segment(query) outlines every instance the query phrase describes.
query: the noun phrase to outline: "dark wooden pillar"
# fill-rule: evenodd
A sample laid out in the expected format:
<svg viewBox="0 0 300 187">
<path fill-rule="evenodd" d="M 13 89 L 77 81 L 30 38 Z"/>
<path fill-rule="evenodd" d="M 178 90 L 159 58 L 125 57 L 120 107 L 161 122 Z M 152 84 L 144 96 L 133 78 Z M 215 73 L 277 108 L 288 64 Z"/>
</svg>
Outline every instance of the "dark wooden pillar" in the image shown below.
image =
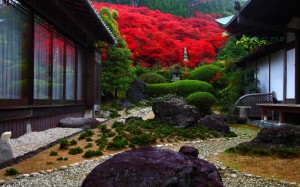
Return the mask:
<svg viewBox="0 0 300 187">
<path fill-rule="evenodd" d="M 95 97 L 95 48 L 88 48 L 86 62 L 85 60 L 87 68 L 86 69 L 86 78 L 85 82 L 87 86 L 86 87 L 85 89 L 86 93 L 86 97 L 87 105 L 94 105 Z"/>
<path fill-rule="evenodd" d="M 295 35 L 295 100 L 296 104 L 300 104 L 300 33 L 298 32 L 296 32 Z"/>
</svg>

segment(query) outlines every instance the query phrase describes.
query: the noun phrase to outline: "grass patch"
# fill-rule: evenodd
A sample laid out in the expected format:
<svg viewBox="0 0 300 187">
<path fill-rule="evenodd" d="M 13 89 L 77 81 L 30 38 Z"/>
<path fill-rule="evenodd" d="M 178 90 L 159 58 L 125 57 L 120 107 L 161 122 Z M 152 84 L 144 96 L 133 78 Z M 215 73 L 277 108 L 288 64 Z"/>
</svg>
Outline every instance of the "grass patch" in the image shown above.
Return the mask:
<svg viewBox="0 0 300 187">
<path fill-rule="evenodd" d="M 224 152 L 228 153 L 232 153 L 246 155 L 265 156 L 272 156 L 281 158 L 285 159 L 289 158 L 293 158 L 300 157 L 300 150 L 295 149 L 291 148 L 264 148 L 252 147 L 241 145 L 237 145 L 239 146 L 229 148 Z"/>
</svg>

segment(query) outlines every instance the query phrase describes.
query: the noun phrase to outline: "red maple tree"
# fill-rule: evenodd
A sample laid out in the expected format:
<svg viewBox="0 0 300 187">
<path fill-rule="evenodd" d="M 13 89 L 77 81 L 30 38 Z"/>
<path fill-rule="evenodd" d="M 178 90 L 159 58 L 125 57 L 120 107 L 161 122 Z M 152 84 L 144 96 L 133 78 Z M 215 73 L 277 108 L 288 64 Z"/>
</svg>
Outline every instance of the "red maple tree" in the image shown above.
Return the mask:
<svg viewBox="0 0 300 187">
<path fill-rule="evenodd" d="M 129 47 L 133 54 L 132 58 L 135 62 L 147 67 L 151 67 L 155 64 L 160 64 L 165 67 L 180 63 L 183 66 L 193 68 L 202 63 L 209 63 L 214 60 L 216 53 L 225 42 L 227 39 L 223 38 L 221 34 L 223 31 L 217 24 L 214 19 L 221 16 L 216 15 L 204 14 L 197 12 L 195 13 L 194 18 L 187 19 L 169 14 L 163 13 L 157 10 L 150 10 L 145 7 L 139 7 L 102 3 L 93 3 L 94 7 L 99 10 L 104 6 L 115 10 L 119 12 L 118 24 L 121 35 L 123 35 Z M 186 46 L 189 60 L 188 62 L 184 62 L 183 55 L 184 48 Z"/>
</svg>

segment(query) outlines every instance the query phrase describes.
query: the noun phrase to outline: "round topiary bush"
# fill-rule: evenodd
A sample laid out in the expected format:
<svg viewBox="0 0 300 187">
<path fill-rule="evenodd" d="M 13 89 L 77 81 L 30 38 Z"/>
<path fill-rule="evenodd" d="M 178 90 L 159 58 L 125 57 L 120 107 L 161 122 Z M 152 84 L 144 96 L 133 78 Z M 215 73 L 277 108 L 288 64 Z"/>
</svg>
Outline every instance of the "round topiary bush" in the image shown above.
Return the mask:
<svg viewBox="0 0 300 187">
<path fill-rule="evenodd" d="M 160 96 L 168 94 L 175 94 L 179 96 L 186 97 L 191 94 L 195 92 L 199 92 L 199 91 L 212 93 L 214 89 L 212 85 L 208 83 L 203 81 L 191 80 L 182 80 L 171 83 L 151 84 L 146 86 L 147 94 L 149 96 Z"/>
<path fill-rule="evenodd" d="M 144 74 L 138 77 L 140 78 L 137 78 L 143 81 L 148 84 L 152 84 L 165 83 L 167 82 L 165 78 L 162 76 L 158 74 L 154 73 L 148 73 Z"/>
<path fill-rule="evenodd" d="M 221 72 L 221 68 L 215 65 L 211 65 L 211 64 L 209 65 L 204 65 L 200 67 L 196 68 L 190 72 L 190 79 L 203 81 L 207 82 L 211 82 L 215 80 L 214 79 L 219 75 L 217 74 Z"/>
<path fill-rule="evenodd" d="M 186 100 L 188 104 L 194 105 L 197 109 L 202 117 L 206 115 L 211 114 L 211 106 L 216 102 L 216 98 L 210 93 L 206 92 L 196 92 L 189 95 Z"/>
</svg>

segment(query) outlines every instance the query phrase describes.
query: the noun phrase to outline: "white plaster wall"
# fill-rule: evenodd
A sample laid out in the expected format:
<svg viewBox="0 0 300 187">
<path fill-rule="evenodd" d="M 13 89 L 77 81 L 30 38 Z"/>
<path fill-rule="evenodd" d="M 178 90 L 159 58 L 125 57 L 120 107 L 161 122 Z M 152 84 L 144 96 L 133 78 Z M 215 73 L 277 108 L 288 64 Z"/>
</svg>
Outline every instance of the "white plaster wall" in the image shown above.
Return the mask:
<svg viewBox="0 0 300 187">
<path fill-rule="evenodd" d="M 287 51 L 287 99 L 295 99 L 295 49 L 290 49 L 292 50 Z"/>
<path fill-rule="evenodd" d="M 275 92 L 277 100 L 282 101 L 283 99 L 283 65 L 284 59 L 283 50 L 281 50 L 272 54 L 271 55 L 271 73 L 270 77 L 271 79 L 270 92 Z"/>
<path fill-rule="evenodd" d="M 257 65 L 258 71 L 258 75 L 257 77 L 260 83 L 261 94 L 262 93 L 269 93 L 269 57 L 267 56 L 259 59 L 258 58 Z"/>
</svg>

